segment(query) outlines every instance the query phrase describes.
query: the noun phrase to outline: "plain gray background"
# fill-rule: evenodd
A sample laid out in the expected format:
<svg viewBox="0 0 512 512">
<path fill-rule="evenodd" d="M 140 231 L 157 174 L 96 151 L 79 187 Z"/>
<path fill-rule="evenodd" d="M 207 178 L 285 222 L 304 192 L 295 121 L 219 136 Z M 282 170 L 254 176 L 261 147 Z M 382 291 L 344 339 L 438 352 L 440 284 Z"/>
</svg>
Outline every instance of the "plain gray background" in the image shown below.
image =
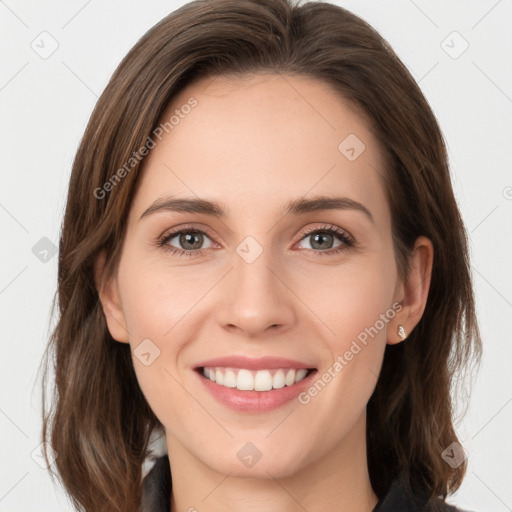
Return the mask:
<svg viewBox="0 0 512 512">
<path fill-rule="evenodd" d="M 1 352 L 0 367 L 0 512 L 69 511 L 73 509 L 61 490 L 53 487 L 45 469 L 40 467 L 40 389 L 36 373 L 50 330 L 49 308 L 56 286 L 57 257 L 51 248 L 57 246 L 72 159 L 94 105 L 118 63 L 143 33 L 174 9 L 186 2 L 167 1 L 133 2 L 88 0 L 56 1 L 0 0 L 0 122 L 1 158 L 0 217 L 2 252 L 0 271 Z M 512 259 L 512 158 L 510 148 L 512 141 L 512 0 L 451 1 L 401 0 L 335 1 L 364 18 L 385 36 L 418 81 L 437 116 L 448 145 L 455 191 L 469 234 L 478 314 L 484 342 L 484 360 L 471 392 L 468 413 L 457 429 L 469 459 L 469 470 L 460 491 L 448 501 L 467 509 L 482 512 L 503 512 L 512 510 L 511 432 L 512 428 L 512 347 L 509 323 L 512 316 L 512 276 L 509 270 Z"/>
</svg>

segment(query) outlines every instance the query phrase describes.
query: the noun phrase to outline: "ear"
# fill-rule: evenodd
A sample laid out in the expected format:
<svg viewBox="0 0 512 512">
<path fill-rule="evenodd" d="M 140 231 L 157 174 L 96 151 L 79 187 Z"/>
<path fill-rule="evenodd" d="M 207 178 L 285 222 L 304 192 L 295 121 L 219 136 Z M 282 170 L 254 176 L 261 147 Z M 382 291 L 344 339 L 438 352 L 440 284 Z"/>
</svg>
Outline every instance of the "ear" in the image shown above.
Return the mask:
<svg viewBox="0 0 512 512">
<path fill-rule="evenodd" d="M 117 276 L 105 276 L 105 269 L 106 253 L 102 251 L 96 260 L 94 266 L 95 282 L 101 304 L 105 315 L 108 328 L 112 338 L 123 343 L 129 343 L 129 336 L 126 321 L 120 299 L 117 281 Z"/>
<path fill-rule="evenodd" d="M 404 340 L 398 334 L 398 327 L 400 324 L 404 328 L 406 337 L 409 335 L 419 322 L 425 309 L 430 285 L 433 260 L 433 244 L 428 238 L 421 236 L 416 240 L 411 257 L 409 273 L 405 281 L 400 287 L 400 295 L 398 300 L 402 306 L 402 308 L 395 318 L 388 338 L 388 344 L 396 344 Z"/>
</svg>

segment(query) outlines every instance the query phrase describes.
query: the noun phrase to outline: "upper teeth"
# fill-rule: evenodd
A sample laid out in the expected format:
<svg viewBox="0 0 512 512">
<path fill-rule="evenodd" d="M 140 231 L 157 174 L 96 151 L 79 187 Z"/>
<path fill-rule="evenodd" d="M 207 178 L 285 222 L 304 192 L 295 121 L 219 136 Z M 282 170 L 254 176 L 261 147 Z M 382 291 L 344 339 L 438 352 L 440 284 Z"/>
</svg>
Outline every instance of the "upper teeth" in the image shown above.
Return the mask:
<svg viewBox="0 0 512 512">
<path fill-rule="evenodd" d="M 226 387 L 235 388 L 242 390 L 267 391 L 273 389 L 278 389 L 285 386 L 290 386 L 304 379 L 309 370 L 305 369 L 282 369 L 251 371 L 246 369 L 209 367 L 203 367 L 203 375 L 210 380 Z"/>
</svg>

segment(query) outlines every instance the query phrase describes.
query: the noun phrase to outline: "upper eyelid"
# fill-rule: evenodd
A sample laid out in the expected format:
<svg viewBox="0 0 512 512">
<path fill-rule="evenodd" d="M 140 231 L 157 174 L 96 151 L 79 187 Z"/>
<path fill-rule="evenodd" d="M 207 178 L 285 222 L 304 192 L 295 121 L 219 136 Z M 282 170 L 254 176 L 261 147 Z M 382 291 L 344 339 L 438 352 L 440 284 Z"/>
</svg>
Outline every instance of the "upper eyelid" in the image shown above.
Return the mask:
<svg viewBox="0 0 512 512">
<path fill-rule="evenodd" d="M 348 237 L 352 238 L 348 231 L 342 228 L 332 224 L 326 223 L 323 226 L 307 228 L 302 232 L 302 236 L 305 236 L 317 231 L 335 232 L 341 235 L 345 235 Z"/>
<path fill-rule="evenodd" d="M 163 239 L 170 239 L 175 237 L 183 232 L 198 232 L 202 233 L 206 235 L 214 242 L 214 237 L 210 234 L 208 230 L 204 228 L 199 228 L 192 226 L 186 226 L 180 228 L 169 230 L 171 231 L 166 231 L 158 238 Z"/>
</svg>

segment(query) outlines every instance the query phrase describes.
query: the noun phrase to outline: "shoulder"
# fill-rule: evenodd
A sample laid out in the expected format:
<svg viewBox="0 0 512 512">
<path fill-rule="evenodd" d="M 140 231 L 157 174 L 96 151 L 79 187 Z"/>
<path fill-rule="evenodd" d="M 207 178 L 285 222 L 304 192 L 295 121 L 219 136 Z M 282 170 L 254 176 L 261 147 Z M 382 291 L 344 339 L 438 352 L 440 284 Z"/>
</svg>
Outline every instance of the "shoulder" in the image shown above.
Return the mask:
<svg viewBox="0 0 512 512">
<path fill-rule="evenodd" d="M 434 498 L 427 501 L 424 497 L 414 493 L 404 478 L 398 477 L 392 483 L 385 497 L 381 499 L 372 512 L 470 512 L 459 508 L 452 505 L 440 498 Z"/>
</svg>

